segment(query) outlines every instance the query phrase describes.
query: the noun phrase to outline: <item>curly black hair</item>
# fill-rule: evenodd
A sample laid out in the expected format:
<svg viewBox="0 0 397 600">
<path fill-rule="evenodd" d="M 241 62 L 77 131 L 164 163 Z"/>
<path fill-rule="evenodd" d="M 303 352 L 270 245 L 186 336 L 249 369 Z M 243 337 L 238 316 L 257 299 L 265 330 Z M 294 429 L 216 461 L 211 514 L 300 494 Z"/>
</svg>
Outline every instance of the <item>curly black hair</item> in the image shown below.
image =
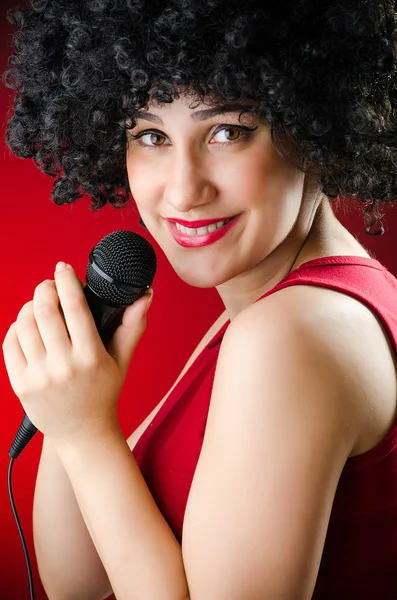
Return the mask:
<svg viewBox="0 0 397 600">
<path fill-rule="evenodd" d="M 270 125 L 275 148 L 302 171 L 312 175 L 328 198 L 365 204 L 366 234 L 375 235 L 385 230 L 370 231 L 384 215 L 378 213 L 378 204 L 397 200 L 397 13 L 395 0 L 281 0 L 265 3 L 259 0 L 30 0 L 27 7 L 9 10 L 6 17 L 18 30 L 14 35 L 14 52 L 2 77 L 6 86 L 17 91 L 7 125 L 6 142 L 17 157 L 32 158 L 40 169 L 55 179 L 51 199 L 57 204 L 72 203 L 88 192 L 95 211 L 109 202 L 117 208 L 124 206 L 131 195 L 126 168 L 126 128 L 135 126 L 134 116 L 151 102 L 170 103 L 182 93 L 189 93 L 194 101 L 216 105 L 250 99 L 254 102 L 258 116 Z"/>
</svg>

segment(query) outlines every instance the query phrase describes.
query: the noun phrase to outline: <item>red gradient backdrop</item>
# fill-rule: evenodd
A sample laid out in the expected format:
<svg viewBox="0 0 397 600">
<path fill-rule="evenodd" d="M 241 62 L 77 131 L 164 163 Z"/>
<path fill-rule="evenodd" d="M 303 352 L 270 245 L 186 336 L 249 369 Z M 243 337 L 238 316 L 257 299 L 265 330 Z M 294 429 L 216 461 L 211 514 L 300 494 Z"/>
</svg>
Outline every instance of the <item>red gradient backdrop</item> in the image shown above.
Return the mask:
<svg viewBox="0 0 397 600">
<path fill-rule="evenodd" d="M 1 256 L 0 333 L 1 342 L 23 304 L 32 299 L 35 286 L 45 279 L 52 278 L 56 261 L 63 260 L 72 264 L 83 281 L 89 252 L 103 236 L 117 229 L 129 229 L 144 235 L 154 246 L 158 259 L 158 269 L 154 285 L 154 298 L 148 317 L 147 329 L 136 351 L 120 400 L 120 420 L 126 436 L 138 425 L 169 389 L 203 333 L 222 311 L 223 306 L 215 290 L 192 288 L 178 278 L 154 240 L 139 227 L 137 213 L 133 203 L 121 211 L 108 206 L 95 213 L 91 211 L 87 196 L 71 206 L 55 206 L 50 198 L 53 180 L 39 171 L 31 160 L 21 160 L 12 155 L 4 141 L 6 120 L 12 103 L 12 91 L 0 83 L 0 166 L 2 190 L 0 204 Z M 0 439 L 0 532 L 1 539 L 0 582 L 0 597 L 9 600 L 22 600 L 29 598 L 25 560 L 10 506 L 7 490 L 8 451 L 23 414 L 21 405 L 11 389 L 1 352 L 0 361 L 1 418 L 2 432 Z M 39 432 L 14 465 L 13 486 L 15 499 L 31 557 L 37 600 L 44 600 L 46 596 L 39 581 L 33 548 L 31 519 L 34 486 L 42 440 Z M 395 251 L 395 232 L 397 228 L 397 210 L 389 211 L 386 222 L 386 234 L 378 239 L 364 235 L 362 218 L 359 213 L 339 214 L 339 218 L 375 256 L 397 275 L 397 261 Z M 0 69 L 2 74 L 7 66 L 7 58 L 11 53 L 12 29 L 4 17 L 8 7 L 15 6 L 15 2 L 3 0 L 0 10 Z"/>
</svg>

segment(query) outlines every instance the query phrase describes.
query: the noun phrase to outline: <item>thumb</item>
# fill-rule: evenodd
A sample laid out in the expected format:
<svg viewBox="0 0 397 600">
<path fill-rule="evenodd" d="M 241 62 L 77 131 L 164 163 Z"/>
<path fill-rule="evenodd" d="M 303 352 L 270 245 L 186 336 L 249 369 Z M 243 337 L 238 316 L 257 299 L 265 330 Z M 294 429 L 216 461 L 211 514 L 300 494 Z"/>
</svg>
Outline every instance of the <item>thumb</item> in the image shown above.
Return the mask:
<svg viewBox="0 0 397 600">
<path fill-rule="evenodd" d="M 125 310 L 123 317 L 122 322 L 113 335 L 107 346 L 107 351 L 116 361 L 121 369 L 126 373 L 134 352 L 146 327 L 146 315 L 151 303 L 154 290 L 150 289 L 144 295 Z"/>
</svg>

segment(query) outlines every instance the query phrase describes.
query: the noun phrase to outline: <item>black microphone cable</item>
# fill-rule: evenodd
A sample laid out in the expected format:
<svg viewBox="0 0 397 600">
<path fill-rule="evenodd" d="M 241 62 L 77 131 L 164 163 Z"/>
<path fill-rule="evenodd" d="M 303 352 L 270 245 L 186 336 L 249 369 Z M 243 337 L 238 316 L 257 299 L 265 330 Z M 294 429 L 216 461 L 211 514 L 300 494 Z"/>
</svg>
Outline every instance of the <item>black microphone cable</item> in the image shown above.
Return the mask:
<svg viewBox="0 0 397 600">
<path fill-rule="evenodd" d="M 151 286 L 156 272 L 157 264 L 156 256 L 153 248 L 147 240 L 138 234 L 130 231 L 118 230 L 104 237 L 90 253 L 86 276 L 86 284 L 83 290 L 102 342 L 106 344 L 121 323 L 126 308 L 146 293 Z M 25 557 L 27 567 L 31 600 L 34 600 L 34 590 L 32 572 L 27 547 L 13 497 L 12 484 L 12 474 L 14 462 L 38 430 L 25 415 L 8 453 L 10 457 L 8 473 L 8 490 L 12 509 L 19 533 Z"/>
<path fill-rule="evenodd" d="M 27 567 L 29 583 L 30 597 L 31 600 L 34 600 L 34 590 L 32 573 L 30 561 L 26 543 L 20 522 L 18 516 L 14 500 L 12 489 L 12 474 L 13 466 L 15 458 L 11 456 L 10 459 L 8 471 L 8 490 L 12 509 L 19 533 L 21 540 L 22 545 Z"/>
<path fill-rule="evenodd" d="M 30 560 L 26 543 L 16 508 L 12 488 L 12 474 L 14 461 L 19 455 L 22 450 L 28 443 L 32 439 L 33 435 L 37 432 L 37 428 L 33 425 L 25 414 L 24 418 L 19 428 L 12 445 L 8 453 L 10 457 L 8 472 L 8 491 L 12 510 L 16 523 L 20 537 L 27 567 L 30 595 L 30 599 L 34 600 L 34 592 L 33 579 Z"/>
</svg>

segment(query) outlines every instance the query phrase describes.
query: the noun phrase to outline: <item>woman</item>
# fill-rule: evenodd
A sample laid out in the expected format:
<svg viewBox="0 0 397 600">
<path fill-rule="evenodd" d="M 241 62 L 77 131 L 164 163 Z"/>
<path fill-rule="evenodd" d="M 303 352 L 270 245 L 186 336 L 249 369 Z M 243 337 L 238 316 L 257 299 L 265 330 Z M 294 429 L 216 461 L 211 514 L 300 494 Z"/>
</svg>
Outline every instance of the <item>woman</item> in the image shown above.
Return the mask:
<svg viewBox="0 0 397 600">
<path fill-rule="evenodd" d="M 377 204 L 397 199 L 396 142 L 397 90 L 396 59 L 397 22 L 394 1 L 277 2 L 263 9 L 263 2 L 233 0 L 111 1 L 31 0 L 29 7 L 9 17 L 19 31 L 5 83 L 18 91 L 6 138 L 11 149 L 20 157 L 32 157 L 41 169 L 55 178 L 53 201 L 70 204 L 87 192 L 98 210 L 108 201 L 119 208 L 132 196 L 144 223 L 183 280 L 196 287 L 216 287 L 226 309 L 205 335 L 170 391 L 126 442 L 117 421 L 117 400 L 136 346 L 145 328 L 145 298 L 132 305 L 106 349 L 101 343 L 72 266 L 67 266 L 39 285 L 7 333 L 3 348 L 10 381 L 28 416 L 45 435 L 35 497 L 34 516 L 35 547 L 44 586 L 49 598 L 100 599 L 113 592 L 118 599 L 222 600 L 389 599 L 397 596 L 397 432 L 396 413 L 397 281 L 339 222 L 331 209 L 334 202 L 362 204 L 368 234 L 383 233 Z"/>
</svg>

